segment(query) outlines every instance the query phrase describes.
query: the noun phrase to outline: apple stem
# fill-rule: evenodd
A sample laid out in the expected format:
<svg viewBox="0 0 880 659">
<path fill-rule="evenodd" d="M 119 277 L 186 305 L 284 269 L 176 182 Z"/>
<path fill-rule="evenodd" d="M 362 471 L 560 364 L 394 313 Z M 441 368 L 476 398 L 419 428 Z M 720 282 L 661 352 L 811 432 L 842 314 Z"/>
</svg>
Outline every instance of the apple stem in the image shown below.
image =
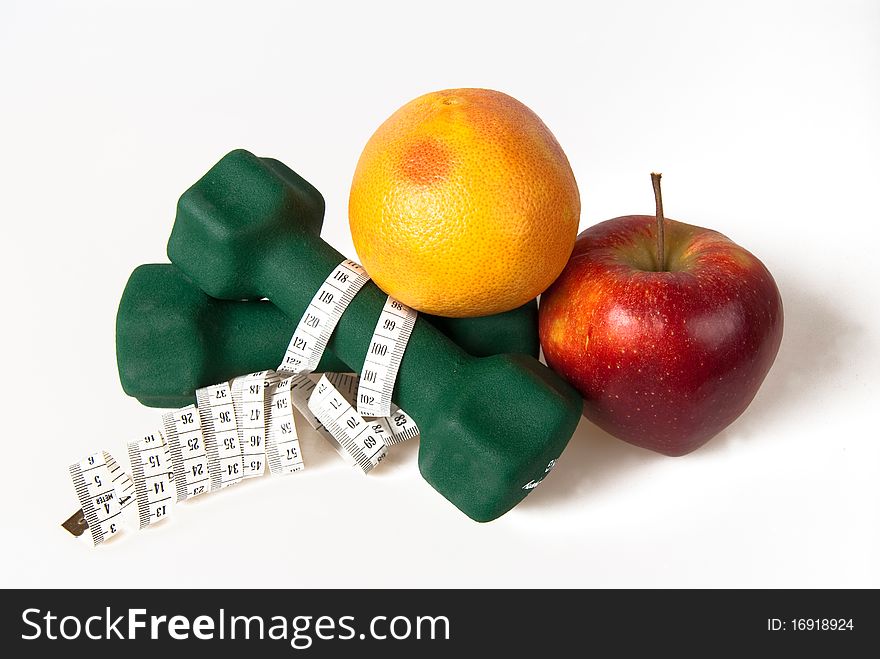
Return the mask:
<svg viewBox="0 0 880 659">
<path fill-rule="evenodd" d="M 665 220 L 663 212 L 661 185 L 660 184 L 662 173 L 651 173 L 651 178 L 654 192 L 656 209 L 657 235 L 657 253 L 658 271 L 662 272 L 666 270 L 665 257 Z"/>
</svg>

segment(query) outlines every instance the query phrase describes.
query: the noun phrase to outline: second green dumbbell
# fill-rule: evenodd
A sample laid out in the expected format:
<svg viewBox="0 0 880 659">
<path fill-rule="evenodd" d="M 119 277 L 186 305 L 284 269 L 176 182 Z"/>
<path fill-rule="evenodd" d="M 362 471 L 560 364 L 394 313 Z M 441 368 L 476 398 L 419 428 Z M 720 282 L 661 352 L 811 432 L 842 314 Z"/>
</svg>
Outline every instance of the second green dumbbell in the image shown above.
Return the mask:
<svg viewBox="0 0 880 659">
<path fill-rule="evenodd" d="M 123 390 L 149 407 L 181 407 L 193 403 L 196 389 L 251 372 L 275 368 L 281 361 L 296 323 L 268 301 L 225 301 L 206 296 L 173 264 L 147 264 L 136 268 L 130 277 L 122 296 L 117 315 L 116 336 L 117 365 Z M 423 316 L 473 356 L 480 357 L 496 354 L 519 353 L 538 356 L 537 303 L 533 301 L 517 309 L 490 317 L 458 319 Z M 350 370 L 331 350 L 326 350 L 317 371 L 342 372 Z"/>
</svg>

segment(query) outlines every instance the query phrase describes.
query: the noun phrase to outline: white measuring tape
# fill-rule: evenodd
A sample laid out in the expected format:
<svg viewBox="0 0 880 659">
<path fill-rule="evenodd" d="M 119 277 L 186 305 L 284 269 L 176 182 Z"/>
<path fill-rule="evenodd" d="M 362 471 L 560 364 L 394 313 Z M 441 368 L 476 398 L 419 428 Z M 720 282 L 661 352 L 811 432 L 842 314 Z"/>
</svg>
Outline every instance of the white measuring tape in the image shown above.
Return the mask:
<svg viewBox="0 0 880 659">
<path fill-rule="evenodd" d="M 164 413 L 163 418 L 164 436 L 168 445 L 171 457 L 174 483 L 177 491 L 177 500 L 182 501 L 211 491 L 212 487 L 208 465 L 208 457 L 201 425 L 201 415 L 194 404 L 184 408 Z"/>
<path fill-rule="evenodd" d="M 355 462 L 367 473 L 385 457 L 388 444 L 385 440 L 391 434 L 386 432 L 386 426 L 382 420 L 370 423 L 357 413 L 343 395 L 331 384 L 326 375 L 322 375 L 313 393 L 309 399 L 309 408 L 329 431 L 347 453 L 354 458 Z"/>
<path fill-rule="evenodd" d="M 364 269 L 354 261 L 344 260 L 330 274 L 315 294 L 298 324 L 281 364 L 276 370 L 294 375 L 313 372 L 318 365 L 331 335 L 343 313 L 355 295 L 370 278 Z"/>
<path fill-rule="evenodd" d="M 269 371 L 260 371 L 233 379 L 232 388 L 233 406 L 237 420 L 237 428 L 242 457 L 243 479 L 262 476 L 265 469 L 265 418 L 266 412 L 265 389 L 268 384 Z"/>
<path fill-rule="evenodd" d="M 303 465 L 290 395 L 289 381 L 270 370 L 237 378 L 231 384 L 223 383 L 200 389 L 195 393 L 198 404 L 163 413 L 163 432 L 155 432 L 127 444 L 132 476 L 127 475 L 107 451 L 98 453 L 70 466 L 69 470 L 82 509 L 63 524 L 73 535 L 81 535 L 87 526 L 96 546 L 122 529 L 127 507 L 136 501 L 138 528 L 142 529 L 169 516 L 176 503 L 241 482 L 245 478 L 262 474 L 268 462 L 272 474 L 286 474 L 301 470 Z"/>
<path fill-rule="evenodd" d="M 139 528 L 143 529 L 168 515 L 176 499 L 173 487 L 173 473 L 169 448 L 160 432 L 156 432 L 128 444 L 128 452 L 132 470 L 139 520 Z"/>
<path fill-rule="evenodd" d="M 330 374 L 315 385 L 316 379 L 303 379 L 317 367 L 333 331 L 344 311 L 369 278 L 361 265 L 346 259 L 334 269 L 319 288 L 299 322 L 278 371 L 296 376 L 293 401 L 312 426 L 323 434 L 346 461 L 356 464 L 367 474 L 385 455 L 388 446 L 419 435 L 417 425 L 408 415 L 394 405 L 391 400 L 397 373 L 418 313 L 389 296 L 380 315 L 369 343 L 359 385 L 353 377 L 342 374 Z M 347 389 L 348 396 L 339 391 L 340 385 Z M 370 422 L 363 417 L 377 417 Z"/>
<path fill-rule="evenodd" d="M 357 400 L 357 412 L 363 416 L 386 417 L 391 415 L 392 394 L 397 374 L 407 342 L 415 324 L 417 313 L 407 306 L 389 296 L 377 323 L 373 336 L 370 342 L 360 379 Z"/>
<path fill-rule="evenodd" d="M 266 452 L 271 474 L 276 475 L 293 473 L 304 468 L 298 437 L 293 415 L 293 405 L 291 399 L 291 378 L 276 379 L 278 375 L 267 385 L 266 398 L 267 402 L 266 413 Z"/>
<path fill-rule="evenodd" d="M 260 371 L 197 390 L 196 404 L 162 414 L 162 429 L 127 445 L 133 476 L 126 474 L 108 452 L 98 453 L 70 466 L 70 473 L 82 508 L 62 525 L 75 535 L 81 535 L 87 525 L 96 546 L 119 531 L 125 510 L 135 501 L 140 529 L 165 518 L 177 503 L 263 474 L 267 463 L 272 475 L 291 474 L 304 468 L 294 413 L 295 408 L 350 463 L 358 465 L 366 474 L 382 460 L 389 446 L 417 436 L 420 432 L 413 419 L 390 401 L 396 377 L 417 313 L 389 296 L 372 337 L 360 382 L 355 374 L 313 374 L 334 329 L 351 300 L 369 279 L 362 267 L 348 259 L 335 268 L 321 286 L 300 321 L 278 371 Z"/>
<path fill-rule="evenodd" d="M 121 529 L 120 517 L 133 499 L 132 492 L 134 485 L 130 478 L 107 452 L 101 452 L 90 456 L 69 466 L 69 471 L 81 506 L 82 515 L 87 523 L 95 545 L 102 543 Z"/>
<path fill-rule="evenodd" d="M 382 417 L 377 419 L 386 425 L 388 431 L 384 442 L 390 446 L 400 443 L 418 436 L 419 432 L 418 426 L 410 416 L 392 402 L 391 407 L 391 414 L 387 417 Z M 325 374 L 313 374 L 309 377 L 313 389 L 324 375 L 337 393 L 342 395 L 349 405 L 354 406 L 359 396 L 358 375 L 349 373 L 329 373 Z M 307 408 L 310 414 L 305 417 L 315 419 L 317 424 L 324 425 L 314 414 L 311 410 Z M 318 403 L 316 399 L 313 404 L 319 409 L 328 407 L 325 402 Z M 304 397 L 303 401 L 307 406 L 310 400 Z M 295 405 L 298 401 L 295 392 L 294 397 Z M 333 413 L 332 409 L 324 413 Z"/>
</svg>

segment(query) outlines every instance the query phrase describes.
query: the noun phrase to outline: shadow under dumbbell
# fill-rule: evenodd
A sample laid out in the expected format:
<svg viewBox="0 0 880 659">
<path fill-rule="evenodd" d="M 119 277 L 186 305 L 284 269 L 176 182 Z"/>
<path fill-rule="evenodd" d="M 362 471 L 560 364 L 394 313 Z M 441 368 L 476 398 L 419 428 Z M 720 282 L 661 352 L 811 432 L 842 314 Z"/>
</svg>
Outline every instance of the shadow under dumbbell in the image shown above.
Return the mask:
<svg viewBox="0 0 880 659">
<path fill-rule="evenodd" d="M 639 469 L 662 457 L 650 451 L 632 445 L 615 438 L 583 417 L 557 465 L 541 484 L 524 500 L 520 507 L 535 508 L 571 503 L 580 497 L 593 494 L 605 484 L 618 482 L 623 476 Z"/>
</svg>

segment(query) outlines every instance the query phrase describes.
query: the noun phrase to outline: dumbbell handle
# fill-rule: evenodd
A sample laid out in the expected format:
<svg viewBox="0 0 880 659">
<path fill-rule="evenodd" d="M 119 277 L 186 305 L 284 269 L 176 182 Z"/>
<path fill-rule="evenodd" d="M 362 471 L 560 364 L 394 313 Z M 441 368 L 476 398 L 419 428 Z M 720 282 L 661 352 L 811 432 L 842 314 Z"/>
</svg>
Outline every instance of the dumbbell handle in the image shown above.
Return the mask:
<svg viewBox="0 0 880 659">
<path fill-rule="evenodd" d="M 401 407 L 411 413 L 420 424 L 431 425 L 435 416 L 443 413 L 443 403 L 430 394 L 449 390 L 471 365 L 476 360 L 422 318 L 418 318 L 408 343 L 418 349 L 405 351 L 398 373 L 393 398 Z M 317 236 L 306 236 L 293 240 L 282 240 L 265 258 L 258 276 L 268 298 L 291 318 L 301 318 L 316 291 L 345 256 Z M 354 298 L 341 318 L 327 347 L 354 372 L 361 373 L 374 328 L 388 296 L 369 281 Z M 288 285 L 273 273 L 290 271 L 290 263 L 295 263 L 295 284 Z M 430 373 L 432 387 L 426 389 L 419 384 Z M 310 254 L 310 259 L 302 259 L 305 252 Z"/>
<path fill-rule="evenodd" d="M 267 300 L 229 301 L 209 297 L 188 280 L 173 264 L 143 264 L 132 273 L 122 295 L 117 316 L 116 348 L 120 380 L 124 391 L 146 405 L 160 407 L 181 407 L 193 403 L 195 390 L 246 373 L 278 367 L 296 323 Z M 458 319 L 422 316 L 469 353 L 476 356 L 509 352 L 537 355 L 536 302 L 532 302 L 516 310 L 490 317 Z M 317 371 L 350 371 L 328 348 L 317 367 Z"/>
<path fill-rule="evenodd" d="M 224 301 L 207 296 L 171 264 L 147 264 L 139 267 L 132 273 L 121 298 L 116 321 L 116 347 L 119 376 L 123 390 L 146 405 L 154 407 L 181 407 L 193 403 L 196 389 L 247 373 L 276 367 L 295 324 L 268 301 Z M 347 370 L 346 366 L 327 350 L 317 369 L 330 371 Z"/>
</svg>

